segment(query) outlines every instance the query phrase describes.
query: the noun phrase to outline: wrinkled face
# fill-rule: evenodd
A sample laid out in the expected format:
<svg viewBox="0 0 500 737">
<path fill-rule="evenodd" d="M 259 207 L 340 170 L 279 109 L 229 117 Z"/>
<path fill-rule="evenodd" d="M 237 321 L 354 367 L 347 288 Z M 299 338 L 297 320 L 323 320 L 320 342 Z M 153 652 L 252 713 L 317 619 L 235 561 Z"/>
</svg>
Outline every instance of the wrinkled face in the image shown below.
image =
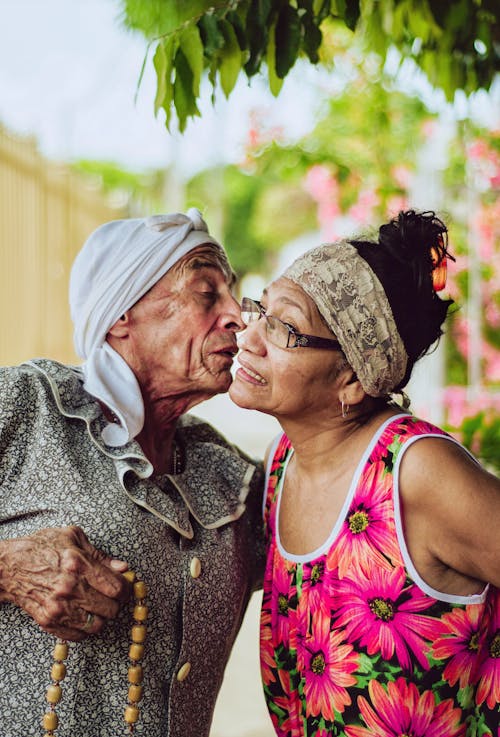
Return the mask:
<svg viewBox="0 0 500 737">
<path fill-rule="evenodd" d="M 241 407 L 263 411 L 280 419 L 301 415 L 305 412 L 321 411 L 327 403 L 340 368 L 345 365 L 341 351 L 312 348 L 301 348 L 287 349 L 278 347 L 270 342 L 266 334 L 265 318 L 250 324 L 238 338 L 240 350 L 237 361 L 240 365 L 230 390 L 231 399 Z M 261 302 L 267 314 L 272 315 L 289 324 L 298 332 L 333 339 L 333 335 L 323 321 L 313 301 L 300 287 L 290 280 L 282 277 L 274 282 L 264 292 Z"/>
<path fill-rule="evenodd" d="M 198 401 L 227 390 L 232 380 L 230 371 L 237 349 L 235 333 L 242 328 L 239 306 L 233 296 L 227 278 L 216 264 L 202 255 L 193 259 L 198 249 L 194 249 L 189 255 L 188 268 L 170 270 L 150 291 L 129 310 L 129 326 L 125 359 L 134 372 L 145 398 L 154 402 L 169 396 L 187 395 L 187 403 L 191 404 L 189 395 L 196 396 Z"/>
</svg>

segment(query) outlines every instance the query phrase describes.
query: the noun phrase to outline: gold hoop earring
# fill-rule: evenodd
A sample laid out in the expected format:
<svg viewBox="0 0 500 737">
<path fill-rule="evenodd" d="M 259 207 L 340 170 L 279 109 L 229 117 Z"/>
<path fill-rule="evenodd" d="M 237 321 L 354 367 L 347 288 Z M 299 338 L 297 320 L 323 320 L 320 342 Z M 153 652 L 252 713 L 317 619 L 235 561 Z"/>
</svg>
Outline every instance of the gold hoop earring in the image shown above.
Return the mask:
<svg viewBox="0 0 500 737">
<path fill-rule="evenodd" d="M 348 416 L 350 408 L 349 404 L 344 403 L 344 400 L 341 400 L 341 409 L 342 417 L 345 418 Z"/>
</svg>

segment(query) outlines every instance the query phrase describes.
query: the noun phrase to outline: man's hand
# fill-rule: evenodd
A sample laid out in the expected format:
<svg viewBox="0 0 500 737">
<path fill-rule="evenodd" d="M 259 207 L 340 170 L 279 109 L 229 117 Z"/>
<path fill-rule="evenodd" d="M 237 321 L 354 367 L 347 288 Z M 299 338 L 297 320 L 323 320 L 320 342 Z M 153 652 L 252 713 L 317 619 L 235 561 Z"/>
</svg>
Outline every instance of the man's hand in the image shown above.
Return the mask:
<svg viewBox="0 0 500 737">
<path fill-rule="evenodd" d="M 116 617 L 121 604 L 130 597 L 131 587 L 122 574 L 128 568 L 127 563 L 112 559 L 92 546 L 79 526 L 68 527 L 43 529 L 29 536 L 0 542 L 0 601 L 9 601 L 24 609 L 44 630 L 63 639 L 78 641 L 101 630 L 106 620 Z"/>
</svg>

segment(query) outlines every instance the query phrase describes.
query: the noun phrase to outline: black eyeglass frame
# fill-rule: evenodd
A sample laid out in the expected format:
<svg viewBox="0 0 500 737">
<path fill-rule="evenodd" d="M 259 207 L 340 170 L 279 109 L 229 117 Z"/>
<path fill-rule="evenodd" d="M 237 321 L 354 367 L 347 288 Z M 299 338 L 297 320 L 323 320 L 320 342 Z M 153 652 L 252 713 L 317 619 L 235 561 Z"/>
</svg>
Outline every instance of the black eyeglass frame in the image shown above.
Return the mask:
<svg viewBox="0 0 500 737">
<path fill-rule="evenodd" d="M 332 350 L 338 350 L 342 351 L 342 347 L 338 341 L 334 339 L 330 339 L 297 332 L 292 326 L 285 322 L 274 316 L 268 315 L 260 302 L 244 296 L 241 303 L 241 313 L 246 312 L 253 312 L 249 309 L 245 309 L 244 304 L 256 305 L 258 309 L 259 315 L 258 320 L 263 316 L 266 320 L 273 319 L 285 326 L 288 331 L 287 345 L 282 348 L 292 349 L 305 347 Z M 296 341 L 294 345 L 289 344 L 292 334 Z M 248 326 L 252 321 L 247 322 L 242 318 L 244 323 Z"/>
</svg>

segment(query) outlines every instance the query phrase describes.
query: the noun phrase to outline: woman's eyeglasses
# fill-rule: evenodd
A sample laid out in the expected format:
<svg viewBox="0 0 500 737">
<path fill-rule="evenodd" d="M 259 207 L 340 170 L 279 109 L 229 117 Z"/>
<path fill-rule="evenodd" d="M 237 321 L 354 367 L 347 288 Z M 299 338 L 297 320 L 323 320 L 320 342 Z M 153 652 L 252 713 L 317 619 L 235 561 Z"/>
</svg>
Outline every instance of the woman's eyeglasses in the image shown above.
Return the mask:
<svg viewBox="0 0 500 737">
<path fill-rule="evenodd" d="M 342 350 L 339 342 L 333 339 L 331 339 L 298 333 L 292 326 L 271 315 L 268 315 L 260 302 L 244 297 L 241 304 L 241 317 L 243 321 L 247 326 L 252 322 L 258 321 L 262 316 L 266 322 L 266 334 L 269 341 L 278 347 L 283 348 L 296 348 L 303 347 L 318 348 L 330 350 Z"/>
</svg>

